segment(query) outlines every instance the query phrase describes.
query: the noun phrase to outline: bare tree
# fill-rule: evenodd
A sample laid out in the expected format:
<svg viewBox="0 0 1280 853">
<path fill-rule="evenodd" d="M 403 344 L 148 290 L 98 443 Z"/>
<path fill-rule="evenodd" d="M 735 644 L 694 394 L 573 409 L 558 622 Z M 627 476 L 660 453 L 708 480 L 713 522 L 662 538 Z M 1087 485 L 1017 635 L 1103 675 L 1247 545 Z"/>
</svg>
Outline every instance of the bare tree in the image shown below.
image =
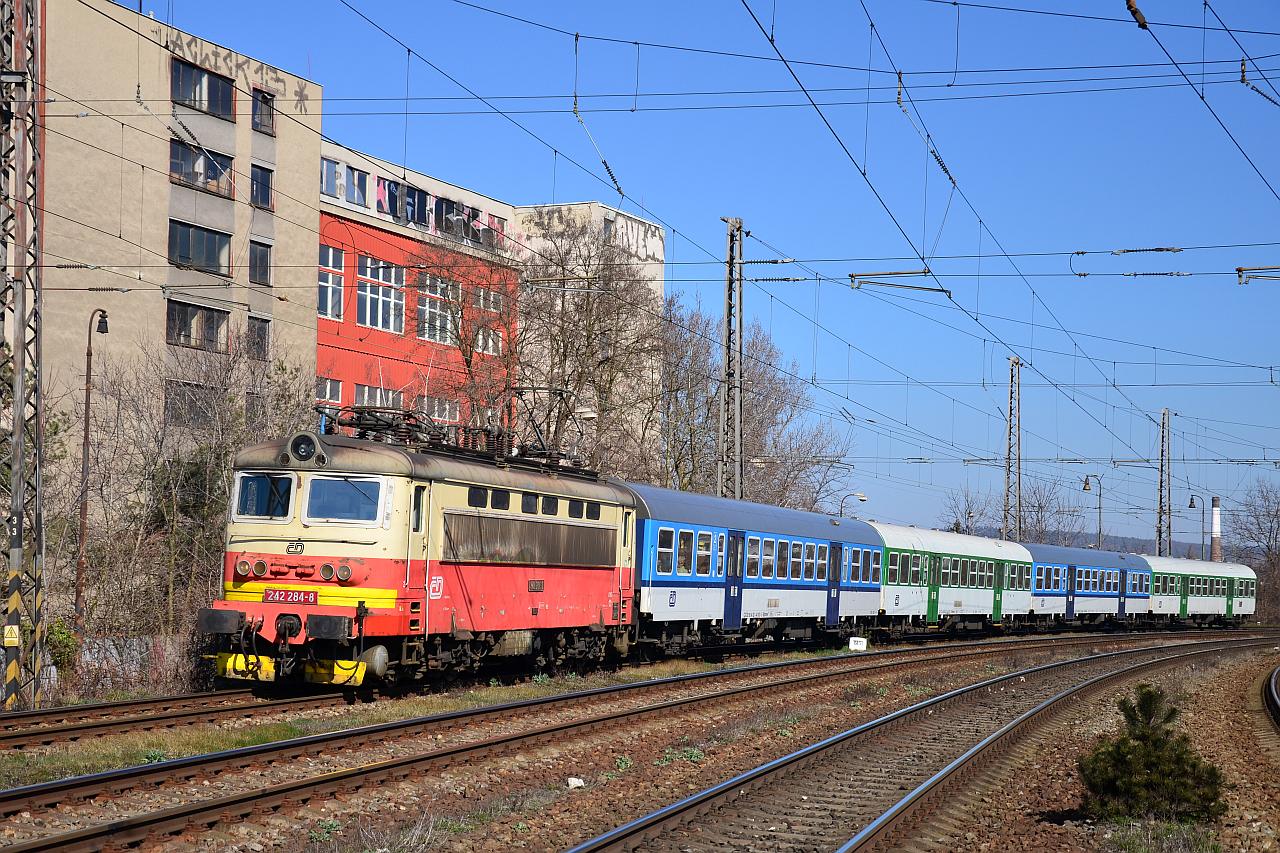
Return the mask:
<svg viewBox="0 0 1280 853">
<path fill-rule="evenodd" d="M 1270 481 L 1258 477 L 1247 490 L 1237 509 L 1229 515 L 1228 537 L 1227 544 L 1234 557 L 1253 566 L 1258 575 L 1258 615 L 1264 621 L 1271 621 L 1280 616 L 1280 553 L 1280 488 Z"/>
<path fill-rule="evenodd" d="M 87 543 L 87 630 L 97 647 L 86 663 L 100 672 L 150 672 L 156 680 L 173 675 L 175 689 L 193 667 L 184 655 L 195 612 L 220 593 L 233 456 L 241 447 L 315 424 L 313 376 L 297 367 L 264 358 L 263 343 L 235 334 L 225 352 L 141 345 L 130 358 L 106 360 L 95 374 L 89 489 L 91 514 Z M 64 598 L 72 583 L 76 546 L 75 508 L 79 497 L 79 458 L 64 457 L 55 468 L 48 507 L 47 559 L 54 597 Z M 157 649 L 168 649 L 164 665 L 137 657 L 158 655 Z"/>
<path fill-rule="evenodd" d="M 996 497 L 988 492 L 979 492 L 966 484 L 958 491 L 949 492 L 943 502 L 943 511 L 939 518 L 944 527 L 951 532 L 973 534 L 977 531 L 995 526 L 998 516 L 998 507 Z"/>
<path fill-rule="evenodd" d="M 1043 480 L 1032 480 L 1022 488 L 1022 528 L 1024 541 L 1043 544 L 1068 546 L 1077 544 L 1084 528 L 1084 515 L 1081 507 L 1060 484 Z"/>
<path fill-rule="evenodd" d="M 538 237 L 529 241 L 533 249 L 525 259 L 524 285 L 519 312 L 521 350 L 518 378 L 522 386 L 563 391 L 567 405 L 552 394 L 533 395 L 528 399 L 552 449 L 576 449 L 590 468 L 634 478 L 648 473 L 658 446 L 659 377 L 662 354 L 662 301 L 632 253 L 601 226 L 571 208 L 546 208 L 535 211 L 525 226 Z M 584 434 L 580 440 L 574 431 L 585 422 Z"/>
<path fill-rule="evenodd" d="M 813 419 L 803 382 L 795 378 L 795 364 L 781 368 L 782 354 L 761 326 L 752 324 L 744 339 L 743 408 L 744 498 L 801 509 L 830 509 L 847 485 L 849 467 L 844 461 L 851 443 L 827 422 Z M 721 358 L 718 350 L 719 320 L 704 313 L 700 306 L 685 307 L 675 298 L 667 300 L 663 341 L 661 420 L 663 459 L 657 482 L 685 490 L 714 494 L 716 486 Z"/>
</svg>

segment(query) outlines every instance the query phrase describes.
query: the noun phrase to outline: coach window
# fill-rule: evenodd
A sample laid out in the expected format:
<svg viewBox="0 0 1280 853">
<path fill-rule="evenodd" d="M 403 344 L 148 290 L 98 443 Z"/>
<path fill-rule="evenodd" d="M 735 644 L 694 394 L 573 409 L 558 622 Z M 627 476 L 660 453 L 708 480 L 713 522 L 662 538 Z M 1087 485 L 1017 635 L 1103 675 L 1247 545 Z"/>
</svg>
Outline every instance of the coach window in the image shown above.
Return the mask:
<svg viewBox="0 0 1280 853">
<path fill-rule="evenodd" d="M 849 554 L 849 580 L 852 582 L 860 582 L 864 580 L 861 575 L 862 568 L 861 565 L 861 556 L 862 552 L 856 549 L 852 549 Z"/>
<path fill-rule="evenodd" d="M 790 574 L 790 579 L 801 579 L 803 559 L 802 551 L 805 543 L 793 542 L 791 551 Z"/>
<path fill-rule="evenodd" d="M 899 554 L 894 551 L 889 554 L 888 577 L 887 581 L 890 585 L 898 583 Z"/>
<path fill-rule="evenodd" d="M 709 576 L 711 572 L 712 548 L 713 537 L 711 532 L 698 532 L 696 573 L 700 576 Z"/>
<path fill-rule="evenodd" d="M 775 566 L 775 541 L 771 539 L 764 539 L 762 547 L 762 560 L 761 573 L 763 578 L 773 578 Z"/>
<path fill-rule="evenodd" d="M 828 544 L 819 544 L 817 548 L 816 579 L 823 581 L 827 580 L 828 562 Z"/>
<path fill-rule="evenodd" d="M 814 579 L 815 548 L 815 543 L 809 542 L 804 545 L 803 579 Z"/>
<path fill-rule="evenodd" d="M 688 530 L 680 530 L 678 536 L 678 544 L 676 566 L 676 574 L 689 576 L 692 572 L 693 558 L 694 534 Z"/>
<path fill-rule="evenodd" d="M 583 500 L 575 499 L 568 499 L 568 513 L 570 517 L 579 519 L 583 518 L 585 509 Z"/>
<path fill-rule="evenodd" d="M 588 502 L 586 505 L 586 518 L 589 520 L 599 520 L 601 517 L 601 505 L 597 502 Z"/>
<path fill-rule="evenodd" d="M 670 528 L 659 528 L 657 535 L 657 552 L 656 573 L 670 575 L 673 569 L 674 555 L 674 531 Z"/>
<path fill-rule="evenodd" d="M 725 533 L 718 534 L 717 549 L 717 575 L 722 577 L 725 573 L 725 565 L 727 560 L 727 556 L 725 548 Z"/>
<path fill-rule="evenodd" d="M 760 539 L 757 537 L 748 537 L 747 544 L 746 577 L 759 577 L 760 553 Z"/>
<path fill-rule="evenodd" d="M 872 583 L 878 585 L 882 583 L 882 552 L 878 550 L 872 553 Z"/>
<path fill-rule="evenodd" d="M 911 583 L 914 585 L 920 585 L 921 579 L 921 559 L 919 555 L 913 555 L 911 565 Z"/>
<path fill-rule="evenodd" d="M 510 506 L 510 492 L 502 489 L 495 489 L 491 491 L 490 505 L 493 509 L 504 510 L 508 510 Z"/>
<path fill-rule="evenodd" d="M 959 560 L 961 573 L 960 576 L 960 586 L 969 586 L 969 560 L 962 558 Z"/>
<path fill-rule="evenodd" d="M 776 548 L 776 578 L 784 580 L 788 578 L 788 574 L 789 556 L 790 552 L 789 543 L 785 540 L 778 540 Z"/>
<path fill-rule="evenodd" d="M 523 493 L 521 500 L 521 511 L 530 514 L 535 514 L 538 510 L 538 495 L 530 493 Z"/>
<path fill-rule="evenodd" d="M 472 486 L 468 488 L 467 503 L 469 507 L 478 508 L 485 508 L 487 504 L 488 491 L 482 487 Z"/>
<path fill-rule="evenodd" d="M 412 505 L 411 524 L 413 532 L 421 532 L 423 528 L 423 509 L 426 487 L 419 485 L 414 487 L 412 499 Z"/>
<path fill-rule="evenodd" d="M 541 500 L 541 510 L 543 515 L 558 515 L 559 511 L 559 498 L 554 496 L 543 496 Z"/>
</svg>

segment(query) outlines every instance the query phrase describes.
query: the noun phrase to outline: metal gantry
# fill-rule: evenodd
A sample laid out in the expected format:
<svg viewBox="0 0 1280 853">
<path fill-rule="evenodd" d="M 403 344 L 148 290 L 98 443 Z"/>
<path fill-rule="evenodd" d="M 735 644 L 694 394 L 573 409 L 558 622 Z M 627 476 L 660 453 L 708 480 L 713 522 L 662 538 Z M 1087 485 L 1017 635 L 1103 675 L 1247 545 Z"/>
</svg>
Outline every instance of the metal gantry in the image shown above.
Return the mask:
<svg viewBox="0 0 1280 853">
<path fill-rule="evenodd" d="M 743 496 L 742 388 L 743 350 L 742 290 L 743 278 L 743 224 L 741 218 L 724 218 L 727 228 L 724 322 L 722 332 L 722 370 L 719 399 L 720 406 L 719 429 L 717 444 L 717 492 L 719 496 L 741 500 Z"/>
<path fill-rule="evenodd" d="M 4 635 L 5 667 L 4 708 L 39 707 L 42 701 L 42 675 L 45 663 L 44 556 L 41 468 L 43 449 L 43 405 L 41 375 L 39 195 L 40 191 L 39 128 L 32 106 L 41 99 L 38 46 L 39 0 L 0 0 L 0 86 L 4 87 L 0 108 L 0 196 L 5 202 L 0 208 L 0 313 L 3 323 L 3 338 L 0 342 L 0 383 L 4 401 L 0 414 L 0 439 L 4 444 L 5 471 L 0 472 L 0 488 L 7 491 L 8 504 Z"/>
</svg>

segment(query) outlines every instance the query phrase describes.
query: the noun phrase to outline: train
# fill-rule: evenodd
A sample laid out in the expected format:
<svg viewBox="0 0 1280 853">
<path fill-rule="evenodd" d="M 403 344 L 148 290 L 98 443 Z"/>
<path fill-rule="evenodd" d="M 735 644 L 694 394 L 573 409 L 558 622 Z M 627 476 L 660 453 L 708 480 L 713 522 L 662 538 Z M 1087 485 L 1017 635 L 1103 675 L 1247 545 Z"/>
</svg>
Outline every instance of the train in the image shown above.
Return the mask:
<svg viewBox="0 0 1280 853">
<path fill-rule="evenodd" d="M 210 638 L 209 657 L 220 680 L 386 688 L 482 670 L 497 663 L 537 672 L 717 650 L 763 642 L 845 642 L 848 638 L 1110 627 L 1238 625 L 1256 611 L 1256 575 L 1244 565 L 1015 542 L 945 531 L 866 521 L 630 483 L 551 461 L 514 456 L 508 446 L 452 446 L 384 412 L 351 410 L 327 430 L 308 431 L 245 448 L 235 456 L 221 596 L 198 613 L 198 629 Z"/>
</svg>

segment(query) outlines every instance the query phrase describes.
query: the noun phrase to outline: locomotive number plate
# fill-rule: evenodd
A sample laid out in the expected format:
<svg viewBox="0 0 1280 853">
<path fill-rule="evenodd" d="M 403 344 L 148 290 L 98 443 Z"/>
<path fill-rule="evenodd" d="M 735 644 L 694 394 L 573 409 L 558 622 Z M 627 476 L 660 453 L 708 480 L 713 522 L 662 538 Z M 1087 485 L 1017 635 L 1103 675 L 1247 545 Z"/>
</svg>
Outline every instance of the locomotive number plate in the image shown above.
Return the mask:
<svg viewBox="0 0 1280 853">
<path fill-rule="evenodd" d="M 317 591 L 311 590 L 265 589 L 262 602 L 269 603 L 305 604 L 312 605 L 317 604 Z"/>
</svg>

